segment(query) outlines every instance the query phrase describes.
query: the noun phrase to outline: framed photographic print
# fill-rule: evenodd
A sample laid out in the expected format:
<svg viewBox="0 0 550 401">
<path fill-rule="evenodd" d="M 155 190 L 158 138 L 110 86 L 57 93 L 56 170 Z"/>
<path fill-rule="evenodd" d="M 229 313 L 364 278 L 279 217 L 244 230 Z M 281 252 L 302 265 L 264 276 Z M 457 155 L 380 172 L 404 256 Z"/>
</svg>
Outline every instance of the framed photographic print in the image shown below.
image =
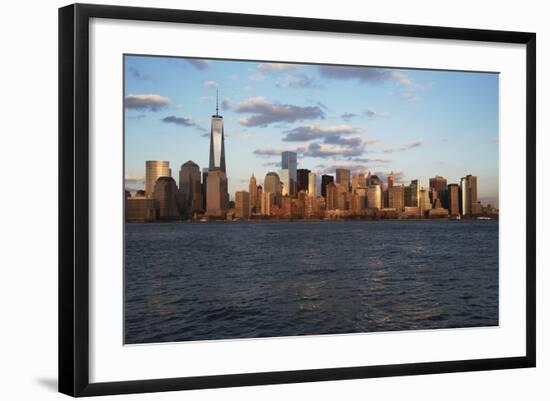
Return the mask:
<svg viewBox="0 0 550 401">
<path fill-rule="evenodd" d="M 535 366 L 535 35 L 530 33 L 207 12 L 77 4 L 59 9 L 59 391 L 74 396 L 84 396 L 530 367 Z"/>
</svg>

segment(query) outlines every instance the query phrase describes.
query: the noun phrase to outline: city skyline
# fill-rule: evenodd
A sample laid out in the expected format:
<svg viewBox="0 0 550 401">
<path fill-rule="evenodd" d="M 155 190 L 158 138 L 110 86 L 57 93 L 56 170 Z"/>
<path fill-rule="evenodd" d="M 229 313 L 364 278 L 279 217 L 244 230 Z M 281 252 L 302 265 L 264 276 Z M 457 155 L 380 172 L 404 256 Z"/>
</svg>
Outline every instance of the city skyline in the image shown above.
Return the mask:
<svg viewBox="0 0 550 401">
<path fill-rule="evenodd" d="M 224 120 L 228 186 L 232 201 L 237 191 L 248 190 L 250 175 L 254 174 L 261 186 L 266 173 L 281 169 L 281 152 L 294 150 L 298 156 L 297 168 L 309 170 L 317 175 L 317 193 L 322 174 L 335 174 L 337 168 L 349 169 L 353 173 L 361 170 L 379 175 L 385 183 L 388 172 L 394 171 L 395 184 L 406 184 L 419 178 L 421 187 L 428 187 L 428 180 L 437 175 L 446 177 L 449 183 L 458 183 L 467 174 L 474 171 L 480 182 L 478 200 L 498 205 L 498 79 L 496 74 L 344 67 L 174 58 L 126 56 L 125 70 L 126 76 L 125 101 L 126 189 L 144 189 L 144 160 L 169 160 L 174 178 L 182 164 L 191 159 L 203 169 L 209 165 L 210 118 L 214 115 L 216 91 L 220 90 L 220 114 Z M 455 88 L 453 99 L 441 102 L 443 89 Z M 424 121 L 428 108 L 433 115 L 431 119 Z M 183 82 L 188 90 L 176 93 Z"/>
</svg>

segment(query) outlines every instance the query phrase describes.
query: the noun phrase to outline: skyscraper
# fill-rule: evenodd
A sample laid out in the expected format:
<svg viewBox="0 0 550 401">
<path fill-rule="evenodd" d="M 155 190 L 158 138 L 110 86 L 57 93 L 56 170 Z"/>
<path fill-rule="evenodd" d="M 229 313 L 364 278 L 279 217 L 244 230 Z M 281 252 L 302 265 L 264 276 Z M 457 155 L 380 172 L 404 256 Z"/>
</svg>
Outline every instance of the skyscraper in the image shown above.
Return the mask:
<svg viewBox="0 0 550 401">
<path fill-rule="evenodd" d="M 326 200 L 327 196 L 326 188 L 329 183 L 334 182 L 334 177 L 330 175 L 323 174 L 321 178 L 321 194 Z"/>
<path fill-rule="evenodd" d="M 436 175 L 435 177 L 429 179 L 429 186 L 432 191 L 433 197 L 432 202 L 435 203 L 435 200 L 438 199 L 441 201 L 441 205 L 443 208 L 447 208 L 447 193 L 446 195 L 447 187 L 447 181 L 444 177 Z"/>
<path fill-rule="evenodd" d="M 338 184 L 342 184 L 346 185 L 346 189 L 347 187 L 349 192 L 350 188 L 350 182 L 351 174 L 349 169 L 338 168 L 337 170 L 336 168 L 336 183 Z"/>
<path fill-rule="evenodd" d="M 189 160 L 181 166 L 179 174 L 178 208 L 182 216 L 188 216 L 195 212 L 202 210 L 203 208 L 201 181 L 201 174 L 199 166 L 191 160 Z"/>
<path fill-rule="evenodd" d="M 449 212 L 450 216 L 456 216 L 460 214 L 459 188 L 458 184 L 449 184 L 447 191 L 447 205 Z"/>
<path fill-rule="evenodd" d="M 249 202 L 250 202 L 249 192 L 245 191 L 237 191 L 235 194 L 235 213 L 236 217 L 245 219 L 249 218 L 250 212 L 250 206 Z"/>
<path fill-rule="evenodd" d="M 269 193 L 273 194 L 274 200 L 274 204 L 280 205 L 281 189 L 281 185 L 279 177 L 277 173 L 273 172 L 268 172 L 265 177 L 264 182 L 264 193 L 268 192 Z"/>
<path fill-rule="evenodd" d="M 251 212 L 255 210 L 257 202 L 258 196 L 258 191 L 256 179 L 253 173 L 249 180 L 249 204 L 250 210 Z"/>
<path fill-rule="evenodd" d="M 206 214 L 213 217 L 224 217 L 226 211 L 229 205 L 228 184 L 227 178 L 224 172 L 219 168 L 209 169 L 207 180 L 207 191 Z"/>
<path fill-rule="evenodd" d="M 380 209 L 382 208 L 382 192 L 380 183 L 375 185 L 372 185 L 368 186 L 367 193 L 367 203 L 369 208 Z"/>
<path fill-rule="evenodd" d="M 317 177 L 315 173 L 311 171 L 308 175 L 308 186 L 307 191 L 309 195 L 314 197 L 317 196 Z"/>
<path fill-rule="evenodd" d="M 282 196 L 291 196 L 292 186 L 292 180 L 290 176 L 290 170 L 286 169 L 281 169 L 278 173 L 280 181 L 282 188 L 281 190 Z"/>
<path fill-rule="evenodd" d="M 431 204 L 429 194 L 430 190 L 423 188 L 419 190 L 418 205 L 419 211 L 421 216 L 425 216 L 426 212 L 430 210 L 431 208 Z"/>
<path fill-rule="evenodd" d="M 301 190 L 306 192 L 308 191 L 309 183 L 309 176 L 310 170 L 308 169 L 298 169 L 297 172 L 297 186 L 296 191 L 298 194 Z"/>
<path fill-rule="evenodd" d="M 392 170 L 389 175 L 387 177 L 387 187 L 388 189 L 393 187 L 394 181 L 394 174 Z"/>
<path fill-rule="evenodd" d="M 468 175 L 465 177 L 461 178 L 461 182 L 460 186 L 461 192 L 461 211 L 462 215 L 472 215 L 472 204 L 477 203 L 477 176 Z"/>
<path fill-rule="evenodd" d="M 288 170 L 289 178 L 288 188 L 289 190 L 289 195 L 295 196 L 296 192 L 297 174 L 297 156 L 296 152 L 288 151 L 284 151 L 281 155 L 282 159 L 281 168 L 284 170 Z"/>
<path fill-rule="evenodd" d="M 210 141 L 210 146 L 209 169 L 218 168 L 226 174 L 224 132 L 223 117 L 219 115 L 218 102 L 218 95 L 216 92 L 216 114 L 212 115 Z"/>
<path fill-rule="evenodd" d="M 419 185 L 419 180 L 411 180 L 411 181 L 410 185 L 405 188 L 405 206 L 414 207 L 418 207 L 419 205 L 418 203 L 420 186 Z"/>
<path fill-rule="evenodd" d="M 159 219 L 166 219 L 164 220 L 177 219 L 179 216 L 176 198 L 177 190 L 177 186 L 174 179 L 171 177 L 163 176 L 158 178 L 155 184 L 152 197 L 157 201 L 159 214 Z"/>
<path fill-rule="evenodd" d="M 392 186 L 388 188 L 388 206 L 391 208 L 395 208 L 397 212 L 401 212 L 405 205 L 405 194 L 404 185 L 398 186 Z"/>
<path fill-rule="evenodd" d="M 150 160 L 146 162 L 146 185 L 145 189 L 147 198 L 148 197 L 152 199 L 156 181 L 161 177 L 170 177 L 170 170 L 168 161 L 156 161 Z"/>
</svg>

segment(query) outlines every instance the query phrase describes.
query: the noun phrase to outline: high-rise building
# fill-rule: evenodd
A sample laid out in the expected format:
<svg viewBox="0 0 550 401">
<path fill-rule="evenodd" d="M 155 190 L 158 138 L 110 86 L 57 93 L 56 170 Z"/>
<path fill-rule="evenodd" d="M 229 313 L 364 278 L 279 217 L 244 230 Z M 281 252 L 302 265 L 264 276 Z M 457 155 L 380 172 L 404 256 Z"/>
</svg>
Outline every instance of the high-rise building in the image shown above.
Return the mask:
<svg viewBox="0 0 550 401">
<path fill-rule="evenodd" d="M 249 180 L 249 202 L 250 212 L 254 212 L 255 211 L 258 198 L 258 191 L 256 179 L 253 173 Z"/>
<path fill-rule="evenodd" d="M 271 193 L 274 198 L 274 205 L 280 205 L 281 190 L 281 186 L 280 179 L 278 174 L 274 172 L 268 172 L 265 177 L 264 182 L 264 193 Z"/>
<path fill-rule="evenodd" d="M 228 184 L 226 174 L 219 168 L 212 168 L 214 169 L 209 169 L 207 181 L 207 192 L 206 215 L 213 217 L 225 217 L 225 213 L 229 205 Z"/>
<path fill-rule="evenodd" d="M 330 175 L 323 174 L 321 178 L 321 195 L 326 199 L 327 197 L 326 188 L 329 183 L 334 182 L 334 177 Z"/>
<path fill-rule="evenodd" d="M 310 172 L 308 175 L 308 184 L 307 193 L 311 196 L 316 197 L 317 195 L 317 176 L 314 172 Z"/>
<path fill-rule="evenodd" d="M 260 185 L 258 185 L 256 189 L 256 196 L 255 211 L 256 213 L 260 213 L 261 209 L 261 199 L 263 191 L 263 187 Z"/>
<path fill-rule="evenodd" d="M 155 184 L 153 192 L 153 197 L 157 203 L 158 207 L 158 217 L 162 220 L 170 220 L 179 218 L 179 214 L 177 206 L 177 201 L 176 197 L 178 190 L 175 181 L 172 177 L 163 176 L 158 178 Z"/>
<path fill-rule="evenodd" d="M 418 206 L 419 210 L 421 216 L 425 216 L 426 212 L 430 210 L 431 208 L 430 196 L 429 195 L 430 191 L 427 189 L 423 188 L 419 190 Z"/>
<path fill-rule="evenodd" d="M 477 203 L 477 176 L 467 175 L 461 179 L 460 190 L 461 188 L 461 215 L 472 215 L 472 205 Z"/>
<path fill-rule="evenodd" d="M 411 180 L 411 181 L 410 185 L 405 188 L 405 206 L 412 207 L 418 207 L 419 205 L 418 203 L 420 186 L 419 185 L 419 180 L 415 179 L 417 180 Z"/>
<path fill-rule="evenodd" d="M 327 184 L 325 189 L 326 193 L 326 209 L 329 210 L 336 210 L 338 207 L 337 199 L 338 197 L 337 189 L 337 185 L 333 182 L 332 181 Z"/>
<path fill-rule="evenodd" d="M 297 169 L 297 184 L 296 191 L 298 194 L 301 190 L 302 191 L 308 192 L 309 182 L 309 178 L 310 170 L 308 169 Z"/>
<path fill-rule="evenodd" d="M 429 186 L 432 191 L 432 203 L 435 204 L 435 199 L 439 199 L 443 208 L 447 208 L 447 181 L 444 177 L 436 175 L 435 177 L 429 179 Z"/>
<path fill-rule="evenodd" d="M 145 189 L 147 198 L 148 197 L 152 199 L 156 181 L 161 177 L 170 177 L 171 175 L 168 161 L 148 160 L 150 161 L 146 161 L 146 183 Z"/>
<path fill-rule="evenodd" d="M 282 196 L 291 196 L 292 186 L 292 180 L 290 174 L 290 170 L 286 169 L 282 169 L 278 171 L 281 186 L 281 190 Z"/>
<path fill-rule="evenodd" d="M 345 210 L 349 210 L 350 203 L 349 194 L 350 196 L 349 187 L 349 182 L 347 185 L 344 181 L 343 183 L 337 183 L 336 186 L 336 191 L 337 195 L 336 202 L 336 208 L 343 211 Z"/>
<path fill-rule="evenodd" d="M 381 184 L 376 184 L 378 185 L 372 185 L 368 186 L 367 191 L 367 203 L 369 208 L 377 209 L 381 209 L 382 207 L 382 193 Z"/>
<path fill-rule="evenodd" d="M 350 188 L 350 183 L 351 173 L 349 169 L 338 168 L 337 170 L 336 168 L 336 183 L 339 184 L 344 184 L 349 192 Z"/>
<path fill-rule="evenodd" d="M 449 184 L 447 188 L 447 200 L 446 202 L 449 213 L 452 216 L 456 216 L 460 214 L 459 188 L 458 184 Z"/>
<path fill-rule="evenodd" d="M 265 216 L 270 216 L 271 214 L 271 210 L 274 205 L 274 194 L 270 192 L 264 191 L 263 190 L 261 197 L 261 214 Z"/>
<path fill-rule="evenodd" d="M 202 190 L 201 181 L 201 173 L 198 165 L 190 160 L 181 165 L 179 176 L 179 189 L 177 198 L 178 200 L 178 208 L 181 216 L 186 217 L 196 212 L 203 210 Z"/>
<path fill-rule="evenodd" d="M 250 199 L 249 192 L 245 191 L 237 191 L 235 194 L 235 216 L 239 218 L 247 219 L 250 215 Z"/>
<path fill-rule="evenodd" d="M 226 173 L 225 150 L 223 117 L 219 115 L 218 102 L 218 95 L 216 92 L 216 114 L 212 116 L 211 124 L 210 143 L 209 169 L 219 168 L 222 172 Z"/>
<path fill-rule="evenodd" d="M 295 196 L 296 192 L 297 174 L 297 153 L 290 151 L 284 151 L 281 155 L 282 162 L 281 167 L 282 170 L 288 170 L 289 177 L 288 190 L 290 196 Z"/>
<path fill-rule="evenodd" d="M 405 205 L 405 189 L 403 185 L 397 186 L 392 186 L 388 188 L 388 208 L 395 208 L 397 212 L 401 212 Z"/>
<path fill-rule="evenodd" d="M 203 168 L 202 171 L 202 210 L 206 210 L 207 190 L 207 186 L 208 168 Z"/>
<path fill-rule="evenodd" d="M 392 170 L 389 175 L 387 177 L 387 187 L 388 189 L 393 187 L 394 181 L 394 174 Z"/>
</svg>

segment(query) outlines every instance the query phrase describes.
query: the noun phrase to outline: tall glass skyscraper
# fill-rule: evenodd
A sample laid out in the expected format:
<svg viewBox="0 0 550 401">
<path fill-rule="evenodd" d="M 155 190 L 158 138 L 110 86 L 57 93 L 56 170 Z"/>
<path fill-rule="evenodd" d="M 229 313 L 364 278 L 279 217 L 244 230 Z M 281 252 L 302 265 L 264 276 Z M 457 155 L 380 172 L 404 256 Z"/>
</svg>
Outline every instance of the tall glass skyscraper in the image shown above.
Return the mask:
<svg viewBox="0 0 550 401">
<path fill-rule="evenodd" d="M 148 160 L 146 163 L 146 185 L 145 189 L 147 197 L 152 198 L 154 190 L 155 184 L 158 178 L 163 177 L 169 177 L 172 175 L 170 173 L 169 162 L 167 161 Z"/>
<path fill-rule="evenodd" d="M 282 154 L 282 167 L 281 165 L 282 170 L 288 170 L 289 181 L 288 190 L 290 196 L 295 196 L 296 192 L 297 176 L 297 156 L 296 152 L 288 151 L 284 151 Z"/>
<path fill-rule="evenodd" d="M 218 96 L 216 93 L 216 114 L 212 116 L 210 142 L 210 146 L 209 169 L 219 168 L 226 174 L 225 154 L 224 135 L 223 117 L 219 115 L 218 102 Z"/>
</svg>

